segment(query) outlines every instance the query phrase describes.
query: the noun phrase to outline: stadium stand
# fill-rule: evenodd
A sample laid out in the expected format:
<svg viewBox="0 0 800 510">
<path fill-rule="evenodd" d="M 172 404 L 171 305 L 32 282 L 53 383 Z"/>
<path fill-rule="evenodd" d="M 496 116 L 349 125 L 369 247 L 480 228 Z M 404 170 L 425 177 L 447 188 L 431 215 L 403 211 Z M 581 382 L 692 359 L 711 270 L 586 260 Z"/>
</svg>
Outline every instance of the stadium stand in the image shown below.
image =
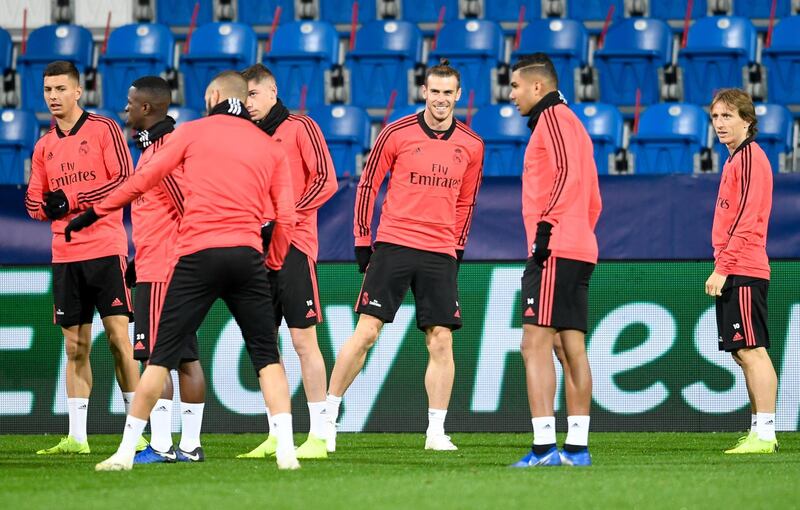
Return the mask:
<svg viewBox="0 0 800 510">
<path fill-rule="evenodd" d="M 102 78 L 102 104 L 104 108 L 116 111 L 124 110 L 127 101 L 127 91 L 134 79 L 147 75 L 163 75 L 172 67 L 174 55 L 174 37 L 167 26 L 159 24 L 128 24 L 120 27 L 111 32 L 107 42 L 106 54 L 100 56 L 98 69 Z"/>
<path fill-rule="evenodd" d="M 540 0 L 482 0 L 481 10 L 484 18 L 501 23 L 503 22 L 517 24 L 520 14 L 520 10 L 524 7 L 525 10 L 523 14 L 525 20 L 535 21 L 542 16 L 542 6 Z"/>
<path fill-rule="evenodd" d="M 176 126 L 189 121 L 195 120 L 201 117 L 201 115 L 198 111 L 183 107 L 173 107 L 168 110 L 168 115 L 172 117 L 176 122 Z"/>
<path fill-rule="evenodd" d="M 347 81 L 350 85 L 350 97 L 353 104 L 366 108 L 377 108 L 386 107 L 394 90 L 396 92 L 395 105 L 407 105 L 415 95 L 413 73 L 415 67 L 422 59 L 422 34 L 414 24 L 402 21 L 373 21 L 364 24 L 356 34 L 355 48 L 346 55 L 345 66 L 349 75 Z"/>
<path fill-rule="evenodd" d="M 580 88 L 580 71 L 588 62 L 588 35 L 583 25 L 578 21 L 567 19 L 541 19 L 532 21 L 521 31 L 519 47 L 512 54 L 511 62 L 517 61 L 522 55 L 538 52 L 544 52 L 548 54 L 553 62 L 559 77 L 559 88 L 566 99 L 571 102 L 576 98 L 576 83 Z"/>
<path fill-rule="evenodd" d="M 408 115 L 417 113 L 421 111 L 425 108 L 425 104 L 419 103 L 421 104 L 416 104 L 400 106 L 392 110 L 389 115 L 387 119 L 387 123 L 390 123 L 400 119 L 401 118 Z"/>
<path fill-rule="evenodd" d="M 531 136 L 531 132 L 527 125 L 527 119 L 519 115 L 515 107 L 507 104 L 503 105 L 496 104 L 481 107 L 472 119 L 472 126 L 485 142 L 483 176 L 519 176 L 522 172 L 525 148 Z"/>
<path fill-rule="evenodd" d="M 660 74 L 665 66 L 671 62 L 672 54 L 672 34 L 668 25 L 661 20 L 649 18 L 629 18 L 612 24 L 605 38 L 603 47 L 597 50 L 594 55 L 599 78 L 599 92 L 601 101 L 617 105 L 635 105 L 637 89 L 641 92 L 641 104 L 646 105 L 658 102 L 660 97 Z"/>
<path fill-rule="evenodd" d="M 321 105 L 310 111 L 308 115 L 317 122 L 326 140 L 338 177 L 345 177 L 359 174 L 363 165 L 363 155 L 370 147 L 371 128 L 369 118 L 365 111 L 355 106 L 333 105 Z"/>
<path fill-rule="evenodd" d="M 276 79 L 279 95 L 288 108 L 298 109 L 302 106 L 309 109 L 325 104 L 326 91 L 331 89 L 330 71 L 339 61 L 339 48 L 338 35 L 335 29 L 330 23 L 319 21 L 303 21 L 284 24 L 278 27 L 269 49 L 264 55 L 264 62 L 274 74 Z"/>
<path fill-rule="evenodd" d="M 615 106 L 602 103 L 584 103 L 570 106 L 586 128 L 593 142 L 594 157 L 599 175 L 612 173 L 616 170 L 614 161 L 618 153 L 623 147 L 624 122 L 622 116 Z"/>
<path fill-rule="evenodd" d="M 36 116 L 33 112 L 26 110 L 2 109 L 0 113 L 0 184 L 24 184 L 27 180 L 29 172 L 30 158 L 36 142 L 39 137 L 40 129 Z"/>
<path fill-rule="evenodd" d="M 757 142 L 764 151 L 769 159 L 773 172 L 784 172 L 792 170 L 793 166 L 794 124 L 791 112 L 783 106 L 778 104 L 756 104 L 756 114 L 758 121 L 758 127 Z M 717 167 L 720 171 L 730 153 L 727 148 L 716 140 L 714 146 L 718 161 Z"/>
<path fill-rule="evenodd" d="M 477 107 L 494 102 L 497 85 L 497 68 L 504 59 L 504 45 L 502 29 L 493 20 L 453 20 L 443 26 L 436 39 L 436 47 L 430 51 L 429 65 L 436 65 L 442 57 L 449 59 L 451 65 L 460 71 L 462 92 L 461 98 L 458 104 L 462 106 L 468 106 L 470 95 L 474 96 L 473 104 Z"/>
<path fill-rule="evenodd" d="M 86 28 L 74 25 L 48 25 L 32 31 L 27 41 L 27 51 L 17 57 L 17 68 L 20 78 L 22 97 L 22 108 L 44 113 L 47 109 L 42 95 L 43 85 L 42 72 L 48 63 L 55 60 L 65 60 L 73 62 L 82 74 L 92 65 L 93 49 L 92 35 Z"/>
<path fill-rule="evenodd" d="M 155 0 L 155 9 L 156 21 L 172 27 L 188 27 L 191 23 L 195 5 L 199 5 L 196 23 L 197 26 L 209 23 L 213 21 L 213 0 Z"/>
<path fill-rule="evenodd" d="M 641 115 L 638 132 L 631 136 L 629 144 L 634 173 L 639 174 L 670 173 L 691 173 L 700 168 L 699 157 L 701 149 L 706 148 L 709 129 L 709 117 L 701 107 L 688 103 L 676 104 L 661 103 L 648 107 Z"/>
<path fill-rule="evenodd" d="M 430 29 L 435 28 L 434 24 L 441 21 L 446 23 L 455 20 L 459 18 L 459 0 L 427 0 L 423 2 L 416 2 L 409 0 L 384 0 L 385 17 L 394 17 L 388 15 L 396 9 L 391 4 L 400 3 L 399 18 L 414 23 L 421 24 L 423 29 Z"/>
<path fill-rule="evenodd" d="M 242 69 L 255 62 L 257 51 L 257 41 L 255 33 L 250 26 L 241 23 L 213 22 L 199 27 L 192 36 L 188 53 L 182 54 L 180 68 L 184 75 L 184 85 L 185 105 L 196 110 L 205 110 L 204 95 L 206 86 L 215 75 L 222 71 L 230 69 Z"/>
<path fill-rule="evenodd" d="M 352 13 L 354 4 L 357 4 L 357 23 L 364 24 L 376 19 L 376 2 L 368 0 L 367 1 L 347 0 L 325 0 L 320 3 L 320 19 L 326 21 L 339 27 L 340 32 L 347 32 L 349 35 L 349 28 L 352 21 Z"/>
<path fill-rule="evenodd" d="M 280 6 L 280 14 L 279 23 L 285 23 L 294 19 L 294 0 L 238 0 L 237 13 L 239 22 L 251 25 L 271 25 L 274 21 L 276 10 Z"/>
<path fill-rule="evenodd" d="M 558 3 L 566 3 L 566 17 L 582 21 L 590 30 L 597 31 L 602 28 L 605 18 L 611 13 L 612 22 L 623 17 L 625 12 L 625 0 L 566 0 Z M 550 10 L 555 10 L 552 6 Z"/>
<path fill-rule="evenodd" d="M 792 16 L 783 19 L 776 25 L 772 34 L 771 45 L 762 51 L 762 62 L 767 71 L 768 95 L 770 102 L 790 105 L 800 109 L 800 80 L 796 80 L 800 73 L 800 39 L 798 35 L 800 31 L 800 16 Z"/>
</svg>

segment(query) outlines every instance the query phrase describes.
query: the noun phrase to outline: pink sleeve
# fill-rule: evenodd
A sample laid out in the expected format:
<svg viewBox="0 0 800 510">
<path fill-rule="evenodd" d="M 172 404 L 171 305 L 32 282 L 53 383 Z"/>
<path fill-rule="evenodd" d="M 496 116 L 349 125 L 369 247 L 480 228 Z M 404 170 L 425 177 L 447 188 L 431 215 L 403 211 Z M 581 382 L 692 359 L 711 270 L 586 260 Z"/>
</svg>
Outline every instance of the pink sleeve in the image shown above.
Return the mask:
<svg viewBox="0 0 800 510">
<path fill-rule="evenodd" d="M 374 212 L 374 203 L 378 192 L 386 174 L 394 162 L 396 149 L 390 135 L 394 130 L 384 129 L 377 139 L 373 149 L 370 153 L 366 164 L 361 175 L 356 195 L 354 214 L 354 228 L 355 246 L 370 246 L 372 242 L 371 229 L 371 223 Z"/>
</svg>

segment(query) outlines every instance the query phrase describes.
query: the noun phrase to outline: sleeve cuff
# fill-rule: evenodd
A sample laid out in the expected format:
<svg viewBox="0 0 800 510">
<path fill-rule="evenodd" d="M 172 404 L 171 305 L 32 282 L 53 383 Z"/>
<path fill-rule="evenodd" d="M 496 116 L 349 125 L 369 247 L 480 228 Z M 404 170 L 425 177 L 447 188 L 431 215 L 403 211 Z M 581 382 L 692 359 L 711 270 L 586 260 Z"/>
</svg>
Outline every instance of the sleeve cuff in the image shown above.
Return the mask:
<svg viewBox="0 0 800 510">
<path fill-rule="evenodd" d="M 371 237 L 367 236 L 365 237 L 356 237 L 355 240 L 355 246 L 358 247 L 362 247 L 371 246 Z"/>
</svg>

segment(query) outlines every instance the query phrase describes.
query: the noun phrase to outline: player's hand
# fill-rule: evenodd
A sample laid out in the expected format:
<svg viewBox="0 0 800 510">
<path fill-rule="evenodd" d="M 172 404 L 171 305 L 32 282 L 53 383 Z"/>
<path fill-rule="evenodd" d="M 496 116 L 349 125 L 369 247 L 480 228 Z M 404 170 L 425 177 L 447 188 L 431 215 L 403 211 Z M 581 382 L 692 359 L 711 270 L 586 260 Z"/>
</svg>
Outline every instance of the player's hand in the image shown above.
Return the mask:
<svg viewBox="0 0 800 510">
<path fill-rule="evenodd" d="M 532 249 L 532 256 L 537 265 L 543 267 L 546 260 L 550 257 L 551 253 L 549 246 L 553 225 L 544 221 L 540 221 L 537 225 L 536 237 Z"/>
<path fill-rule="evenodd" d="M 718 273 L 714 270 L 705 283 L 705 293 L 710 296 L 722 296 L 722 289 L 726 281 L 727 277 Z"/>
<path fill-rule="evenodd" d="M 464 254 L 464 250 L 462 249 L 457 249 L 456 251 L 456 255 L 457 267 L 460 268 L 460 266 L 463 260 Z"/>
<path fill-rule="evenodd" d="M 268 253 L 271 240 L 274 229 L 274 221 L 268 221 L 262 225 L 261 230 L 262 246 L 265 257 Z"/>
<path fill-rule="evenodd" d="M 355 246 L 355 257 L 358 264 L 360 273 L 365 273 L 371 257 L 373 253 L 373 250 L 371 246 Z"/>
<path fill-rule="evenodd" d="M 137 279 L 135 265 L 135 259 L 132 258 L 128 263 L 124 278 L 125 279 L 125 283 L 128 288 L 134 288 L 137 283 Z"/>
<path fill-rule="evenodd" d="M 60 189 L 53 192 L 44 192 L 44 204 L 43 208 L 46 216 L 53 221 L 61 218 L 68 214 L 69 210 L 69 205 L 68 200 L 63 190 Z"/>
<path fill-rule="evenodd" d="M 64 234 L 67 242 L 71 242 L 71 233 L 79 231 L 94 224 L 100 218 L 95 212 L 93 208 L 89 208 L 85 212 L 71 220 L 65 229 Z"/>
</svg>

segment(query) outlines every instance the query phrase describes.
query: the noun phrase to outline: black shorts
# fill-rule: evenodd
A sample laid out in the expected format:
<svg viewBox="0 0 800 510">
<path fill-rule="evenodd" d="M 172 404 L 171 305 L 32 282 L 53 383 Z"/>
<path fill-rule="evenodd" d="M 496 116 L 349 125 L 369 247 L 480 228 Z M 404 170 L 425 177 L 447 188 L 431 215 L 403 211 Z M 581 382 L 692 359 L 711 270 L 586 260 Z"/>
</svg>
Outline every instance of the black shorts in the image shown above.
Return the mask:
<svg viewBox="0 0 800 510">
<path fill-rule="evenodd" d="M 138 310 L 137 314 L 138 318 L 135 324 L 133 352 L 134 359 L 141 361 L 148 360 L 154 346 L 150 339 L 155 338 L 167 288 L 167 282 L 139 282 L 136 287 L 134 294 L 134 310 Z M 196 333 L 192 332 L 187 336 L 181 362 L 195 361 L 199 359 L 199 353 Z"/>
<path fill-rule="evenodd" d="M 733 275 L 729 275 L 722 289 L 722 295 L 716 298 L 716 315 L 718 331 L 718 344 L 719 350 L 730 352 L 743 348 L 749 348 L 760 347 L 769 348 L 770 344 L 767 322 L 767 298 L 769 281 L 757 278 Z"/>
<path fill-rule="evenodd" d="M 269 270 L 269 279 L 271 288 L 276 326 L 280 325 L 284 317 L 289 328 L 307 328 L 322 322 L 322 313 L 320 304 L 316 274 L 316 264 L 313 259 L 292 245 L 279 272 Z"/>
<path fill-rule="evenodd" d="M 181 257 L 176 265 L 167 290 L 149 363 L 171 369 L 178 369 L 190 334 L 197 331 L 216 299 L 221 298 L 226 304 L 241 330 L 247 350 L 256 372 L 268 365 L 279 362 L 279 357 L 270 291 L 262 254 L 250 247 L 232 247 L 228 248 L 211 248 Z"/>
<path fill-rule="evenodd" d="M 366 272 L 355 309 L 356 313 L 372 315 L 385 323 L 391 323 L 407 292 L 410 287 L 415 298 L 417 326 L 422 331 L 434 326 L 441 326 L 456 330 L 462 326 L 458 297 L 457 278 L 458 271 L 456 259 L 452 256 L 445 254 L 420 250 L 388 243 L 377 243 Z"/>
<path fill-rule="evenodd" d="M 77 325 L 92 323 L 95 307 L 102 318 L 115 315 L 125 315 L 133 322 L 133 309 L 129 290 L 125 285 L 124 276 L 128 261 L 123 256 L 115 255 L 90 260 L 52 264 L 53 281 L 54 323 L 66 328 Z"/>
<path fill-rule="evenodd" d="M 523 324 L 551 327 L 557 330 L 578 330 L 586 333 L 588 326 L 588 294 L 589 284 L 595 265 L 587 262 L 563 258 L 550 257 L 542 268 L 532 258 L 528 259 L 522 278 L 522 306 Z"/>
</svg>

